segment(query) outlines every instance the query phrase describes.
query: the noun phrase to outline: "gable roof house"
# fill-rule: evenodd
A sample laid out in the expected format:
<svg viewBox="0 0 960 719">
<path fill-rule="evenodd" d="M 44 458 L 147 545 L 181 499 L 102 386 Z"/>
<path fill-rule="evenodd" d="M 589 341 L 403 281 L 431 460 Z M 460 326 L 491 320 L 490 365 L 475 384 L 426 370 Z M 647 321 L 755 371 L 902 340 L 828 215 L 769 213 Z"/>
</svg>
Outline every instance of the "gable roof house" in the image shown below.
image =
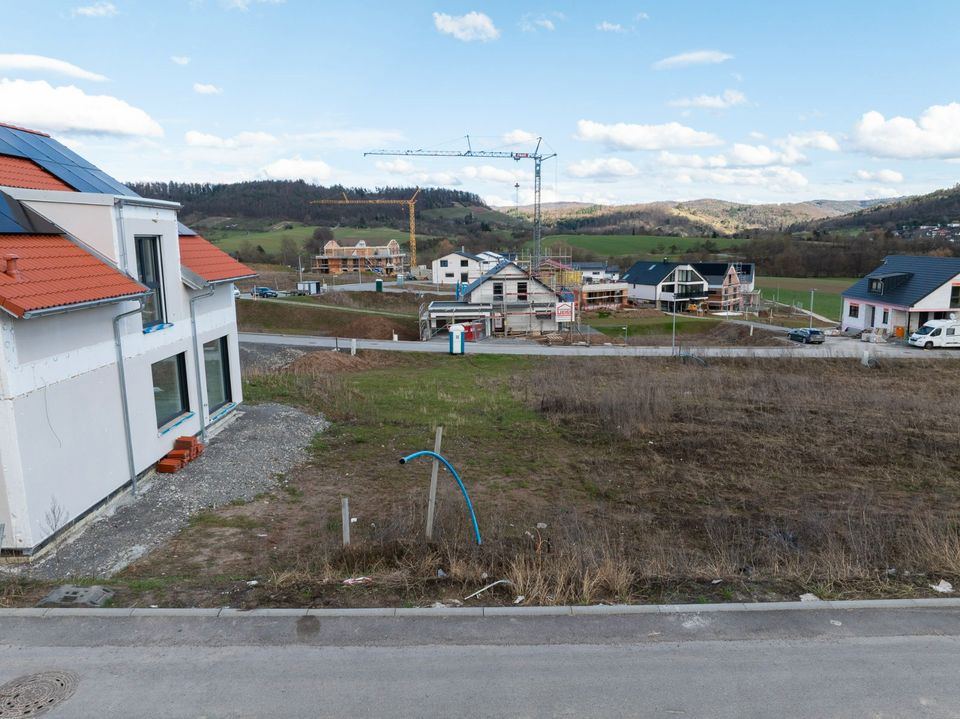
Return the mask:
<svg viewBox="0 0 960 719">
<path fill-rule="evenodd" d="M 387 275 L 404 274 L 407 255 L 403 253 L 397 240 L 391 239 L 384 245 L 368 245 L 364 239 L 343 241 L 331 240 L 325 243 L 322 254 L 314 256 L 312 270 L 322 274 L 339 274 L 363 270 L 380 272 Z"/>
<path fill-rule="evenodd" d="M 553 332 L 558 329 L 557 308 L 560 297 L 551 287 L 528 273 L 512 261 L 505 260 L 463 288 L 459 301 L 432 301 L 421 318 L 425 339 L 450 325 L 464 322 L 483 321 L 486 325 L 486 335 L 499 334 L 504 335 Z"/>
<path fill-rule="evenodd" d="M 691 262 L 691 267 L 699 273 L 708 283 L 709 296 L 706 301 L 710 308 L 726 311 L 739 310 L 743 306 L 742 298 L 751 291 L 753 280 L 753 263 L 718 262 Z"/>
<path fill-rule="evenodd" d="M 431 263 L 432 279 L 433 284 L 467 284 L 474 281 L 488 269 L 487 262 L 483 257 L 461 250 L 452 252 L 436 259 Z"/>
<path fill-rule="evenodd" d="M 641 261 L 634 264 L 620 280 L 628 284 L 628 299 L 635 303 L 649 303 L 664 311 L 685 311 L 691 303 L 696 303 L 706 300 L 709 295 L 709 282 L 690 265 L 686 263 Z"/>
<path fill-rule="evenodd" d="M 0 551 L 30 555 L 65 527 L 51 527 L 45 516 L 54 505 L 73 523 L 128 486 L 173 448 L 176 436 L 202 434 L 242 401 L 232 282 L 255 273 L 177 222 L 178 204 L 142 198 L 47 135 L 0 124 L 0 427 Z"/>
<path fill-rule="evenodd" d="M 882 264 L 842 293 L 843 300 L 841 327 L 844 332 L 855 332 L 872 328 L 881 329 L 892 335 L 906 336 L 929 320 L 950 318 L 952 314 L 960 317 L 960 258 L 898 255 L 890 255 L 885 258 Z"/>
</svg>

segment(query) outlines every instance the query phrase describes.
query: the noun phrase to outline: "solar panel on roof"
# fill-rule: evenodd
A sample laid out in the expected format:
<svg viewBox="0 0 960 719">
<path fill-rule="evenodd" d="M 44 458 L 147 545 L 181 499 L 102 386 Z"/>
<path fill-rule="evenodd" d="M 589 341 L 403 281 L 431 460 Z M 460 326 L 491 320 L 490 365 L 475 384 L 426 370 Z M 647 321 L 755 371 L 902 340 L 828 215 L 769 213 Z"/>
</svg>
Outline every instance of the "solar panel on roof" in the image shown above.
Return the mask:
<svg viewBox="0 0 960 719">
<path fill-rule="evenodd" d="M 63 145 L 52 138 L 26 131 L 0 125 L 0 154 L 29 159 L 78 191 L 105 194 L 116 194 L 137 197 L 136 193 Z"/>
<path fill-rule="evenodd" d="M 24 233 L 25 229 L 18 223 L 14 219 L 9 213 L 9 211 L 4 203 L 0 200 L 0 234 L 6 234 L 13 233 L 17 234 Z"/>
</svg>

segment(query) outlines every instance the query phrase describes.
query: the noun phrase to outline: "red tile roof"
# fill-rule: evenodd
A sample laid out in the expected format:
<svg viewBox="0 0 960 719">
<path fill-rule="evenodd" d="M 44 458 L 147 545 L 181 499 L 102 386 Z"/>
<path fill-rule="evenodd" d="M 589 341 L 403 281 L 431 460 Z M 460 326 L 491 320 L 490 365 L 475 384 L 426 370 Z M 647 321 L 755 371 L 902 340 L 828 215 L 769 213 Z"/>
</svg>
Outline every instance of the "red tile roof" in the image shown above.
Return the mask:
<svg viewBox="0 0 960 719">
<path fill-rule="evenodd" d="M 25 158 L 0 155 L 0 185 L 19 188 L 45 190 L 75 191 L 72 187 L 30 160 Z"/>
<path fill-rule="evenodd" d="M 86 302 L 124 297 L 142 294 L 146 288 L 61 235 L 0 234 L 0 307 L 18 317 L 35 310 L 64 307 Z M 16 255 L 16 271 L 12 270 L 7 256 Z"/>
<path fill-rule="evenodd" d="M 256 276 L 256 272 L 233 258 L 199 235 L 179 235 L 181 264 L 208 282 L 219 282 Z"/>
</svg>

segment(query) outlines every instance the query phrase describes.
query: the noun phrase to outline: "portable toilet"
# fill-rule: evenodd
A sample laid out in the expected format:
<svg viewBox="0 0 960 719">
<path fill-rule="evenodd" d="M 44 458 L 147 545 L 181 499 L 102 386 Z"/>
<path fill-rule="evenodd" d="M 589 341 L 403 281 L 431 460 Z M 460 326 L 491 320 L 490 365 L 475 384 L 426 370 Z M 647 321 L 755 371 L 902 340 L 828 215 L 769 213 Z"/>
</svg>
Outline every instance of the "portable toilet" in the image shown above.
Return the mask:
<svg viewBox="0 0 960 719">
<path fill-rule="evenodd" d="M 448 333 L 449 335 L 449 352 L 453 355 L 464 354 L 465 350 L 465 329 L 463 325 L 459 324 L 449 325 Z"/>
<path fill-rule="evenodd" d="M 379 278 L 378 277 L 375 281 L 375 291 L 378 292 L 383 292 L 383 280 Z"/>
</svg>

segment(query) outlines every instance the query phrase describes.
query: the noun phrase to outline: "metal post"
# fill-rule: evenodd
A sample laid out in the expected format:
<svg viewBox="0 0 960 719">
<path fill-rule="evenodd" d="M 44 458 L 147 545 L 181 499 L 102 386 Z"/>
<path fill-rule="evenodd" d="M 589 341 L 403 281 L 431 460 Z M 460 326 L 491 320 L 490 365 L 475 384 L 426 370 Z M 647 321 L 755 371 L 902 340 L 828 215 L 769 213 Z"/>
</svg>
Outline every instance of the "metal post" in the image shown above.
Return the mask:
<svg viewBox="0 0 960 719">
<path fill-rule="evenodd" d="M 541 251 L 541 167 L 542 161 L 539 153 L 535 158 L 534 199 L 534 266 L 532 274 L 538 278 L 540 273 Z"/>
<path fill-rule="evenodd" d="M 350 519 L 349 502 L 348 497 L 341 497 L 341 504 L 342 526 L 342 538 L 343 546 L 347 547 L 350 543 L 350 527 L 351 523 Z"/>
<path fill-rule="evenodd" d="M 425 535 L 428 540 L 433 540 L 433 532 L 438 478 L 439 460 L 433 459 L 429 492 L 428 508 Z M 443 427 L 439 425 L 436 429 L 434 451 L 437 455 L 440 453 L 442 439 Z"/>
<path fill-rule="evenodd" d="M 676 355 L 676 304 L 674 301 L 673 306 L 672 337 L 671 350 L 671 355 Z"/>
<path fill-rule="evenodd" d="M 624 332 L 624 344 L 626 347 L 627 343 L 627 336 L 628 326 L 623 326 L 622 328 Z"/>
<path fill-rule="evenodd" d="M 810 310 L 809 327 L 812 328 L 813 318 L 814 295 L 815 289 L 811 287 L 810 294 Z"/>
</svg>

